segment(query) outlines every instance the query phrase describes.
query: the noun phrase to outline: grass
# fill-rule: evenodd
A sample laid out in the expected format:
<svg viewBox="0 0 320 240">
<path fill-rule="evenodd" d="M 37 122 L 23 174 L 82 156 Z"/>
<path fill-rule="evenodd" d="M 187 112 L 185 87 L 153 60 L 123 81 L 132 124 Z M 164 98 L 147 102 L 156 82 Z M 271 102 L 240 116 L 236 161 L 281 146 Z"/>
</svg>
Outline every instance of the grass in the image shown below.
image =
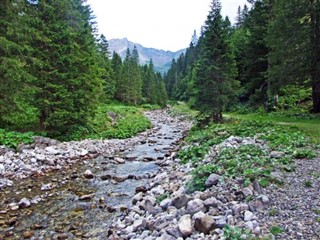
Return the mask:
<svg viewBox="0 0 320 240">
<path fill-rule="evenodd" d="M 185 116 L 191 119 L 195 119 L 198 114 L 198 111 L 190 109 L 190 107 L 186 104 L 188 103 L 182 102 L 177 102 L 172 106 L 171 113 L 174 115 L 180 115 Z"/>
<path fill-rule="evenodd" d="M 295 117 L 283 116 L 277 116 L 265 114 L 260 115 L 258 114 L 239 114 L 230 113 L 223 115 L 226 117 L 231 118 L 229 117 L 236 118 L 243 120 L 251 120 L 266 121 L 274 123 L 279 125 L 286 126 L 292 126 L 296 127 L 303 132 L 315 143 L 320 144 L 320 118 L 318 119 L 299 119 Z"/>
<path fill-rule="evenodd" d="M 134 136 L 138 133 L 143 131 L 151 127 L 151 123 L 147 117 L 143 115 L 143 108 L 139 108 L 132 106 L 127 106 L 119 104 L 100 104 L 96 110 L 95 116 L 91 120 L 88 126 L 82 128 L 76 129 L 69 135 L 67 140 L 96 139 L 107 139 L 116 138 L 121 139 L 128 138 Z"/>
</svg>

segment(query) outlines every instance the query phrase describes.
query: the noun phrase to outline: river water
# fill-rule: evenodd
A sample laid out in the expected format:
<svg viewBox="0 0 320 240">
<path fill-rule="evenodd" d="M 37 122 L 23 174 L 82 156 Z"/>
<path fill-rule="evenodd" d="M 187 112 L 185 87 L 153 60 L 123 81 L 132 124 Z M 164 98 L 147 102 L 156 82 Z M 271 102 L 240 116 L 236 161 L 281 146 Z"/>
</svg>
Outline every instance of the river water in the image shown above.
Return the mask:
<svg viewBox="0 0 320 240">
<path fill-rule="evenodd" d="M 24 179 L 14 184 L 15 188 L 7 188 L 0 192 L 0 239 L 107 239 L 108 229 L 112 222 L 122 218 L 126 210 L 131 207 L 132 198 L 139 189 L 143 189 L 148 183 L 161 169 L 159 165 L 171 152 L 175 151 L 183 133 L 171 122 L 153 118 L 154 127 L 150 132 L 146 141 L 141 141 L 131 148 L 117 152 L 111 156 L 100 156 L 95 159 L 78 162 L 72 168 L 51 172 L 41 177 Z M 24 198 L 31 199 L 31 206 L 14 210 L 8 209 L 10 203 L 17 203 Z M 89 169 L 93 176 L 86 177 L 82 174 Z"/>
</svg>

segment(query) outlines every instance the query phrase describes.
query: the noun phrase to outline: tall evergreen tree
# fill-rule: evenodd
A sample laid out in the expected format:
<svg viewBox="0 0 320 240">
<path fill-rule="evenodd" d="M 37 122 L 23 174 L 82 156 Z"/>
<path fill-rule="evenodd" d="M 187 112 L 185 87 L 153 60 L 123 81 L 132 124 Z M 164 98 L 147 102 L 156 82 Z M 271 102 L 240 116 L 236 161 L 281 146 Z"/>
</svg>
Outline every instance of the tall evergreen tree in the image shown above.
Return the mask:
<svg viewBox="0 0 320 240">
<path fill-rule="evenodd" d="M 0 127 L 19 126 L 24 120 L 29 121 L 22 115 L 31 108 L 25 104 L 23 100 L 25 87 L 26 83 L 31 81 L 35 78 L 28 70 L 28 56 L 31 50 L 28 44 L 28 36 L 24 33 L 28 33 L 28 16 L 23 14 L 26 10 L 26 4 L 22 1 L 14 1 L 4 0 L 0 2 Z"/>
<path fill-rule="evenodd" d="M 39 110 L 39 125 L 40 129 L 49 131 L 52 134 L 59 134 L 68 132 L 73 127 L 86 125 L 89 117 L 93 115 L 93 111 L 101 92 L 103 83 L 100 78 L 100 67 L 98 63 L 98 52 L 92 32 L 91 18 L 92 18 L 89 6 L 83 4 L 81 0 L 60 0 L 50 1 L 40 0 L 35 2 L 30 3 L 30 12 L 33 18 L 32 27 L 38 31 L 38 35 L 34 36 L 31 45 L 36 47 L 32 57 L 37 59 L 37 64 L 33 64 L 33 74 L 38 78 L 32 84 L 35 94 L 32 102 Z"/>
<path fill-rule="evenodd" d="M 104 82 L 104 90 L 105 94 L 102 98 L 108 100 L 114 99 L 115 93 L 116 84 L 111 64 L 111 62 L 109 59 L 109 45 L 107 40 L 105 36 L 104 35 L 100 35 L 100 36 L 97 43 L 98 45 L 98 49 L 100 54 L 100 58 L 101 74 L 100 72 L 101 77 Z"/>
<path fill-rule="evenodd" d="M 196 99 L 196 107 L 203 113 L 207 113 L 210 119 L 218 122 L 222 120 L 222 112 L 230 99 L 230 95 L 234 93 L 235 77 L 235 64 L 232 52 L 227 40 L 229 29 L 225 27 L 226 25 L 220 13 L 221 9 L 221 5 L 219 0 L 212 0 L 211 9 L 208 16 L 203 29 L 204 29 L 203 33 L 200 39 L 200 50 L 199 61 L 197 67 L 197 78 L 195 84 L 197 88 Z"/>
</svg>

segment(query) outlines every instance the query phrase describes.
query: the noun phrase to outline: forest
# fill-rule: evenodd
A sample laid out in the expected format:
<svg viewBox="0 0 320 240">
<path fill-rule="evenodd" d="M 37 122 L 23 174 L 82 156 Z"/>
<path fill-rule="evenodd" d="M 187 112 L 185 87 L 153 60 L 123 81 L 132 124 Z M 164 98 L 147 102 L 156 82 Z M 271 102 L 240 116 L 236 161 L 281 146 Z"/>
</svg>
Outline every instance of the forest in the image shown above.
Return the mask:
<svg viewBox="0 0 320 240">
<path fill-rule="evenodd" d="M 191 42 L 185 53 L 177 59 L 173 59 L 171 67 L 164 76 L 154 70 L 152 59 L 144 66 L 139 65 L 139 54 L 136 48 L 128 51 L 123 61 L 117 53 L 109 53 L 107 37 L 98 34 L 96 22 L 89 5 L 80 0 L 71 0 L 43 1 L 37 0 L 19 1 L 1 0 L 0 31 L 0 127 L 11 130 L 45 132 L 49 136 L 71 135 L 80 129 L 87 129 L 101 104 L 116 103 L 128 105 L 155 104 L 162 107 L 166 106 L 167 100 L 188 102 L 191 107 L 200 111 L 203 120 L 221 122 L 223 112 L 234 111 L 245 113 L 249 112 L 294 111 L 320 113 L 320 4 L 318 0 L 302 1 L 267 0 L 249 0 L 250 6 L 239 7 L 236 22 L 232 25 L 229 19 L 221 16 L 221 5 L 219 1 L 213 1 L 209 13 L 198 37 L 194 31 Z"/>
<path fill-rule="evenodd" d="M 100 106 L 111 102 L 117 102 L 128 105 L 134 105 L 150 103 L 165 106 L 167 97 L 164 82 L 161 75 L 154 71 L 152 60 L 145 66 L 139 66 L 139 56 L 137 50 L 127 50 L 126 57 L 123 61 L 117 53 L 109 53 L 107 39 L 102 35 L 98 35 L 96 23 L 89 6 L 84 1 L 76 0 L 39 1 L 35 0 L 27 1 L 18 1 L 5 0 L 0 3 L 0 94 L 0 128 L 6 128 L 12 130 L 44 132 L 49 136 L 56 137 L 71 135 L 81 129 L 87 128 Z"/>
<path fill-rule="evenodd" d="M 249 0 L 251 7 L 246 6 L 239 7 L 235 24 L 231 25 L 229 17 L 223 18 L 220 13 L 221 7 L 219 1 L 213 1 L 210 12 L 198 38 L 195 32 L 190 45 L 185 54 L 181 55 L 178 60 L 173 60 L 171 68 L 164 77 L 169 97 L 181 101 L 188 101 L 190 105 L 199 110 L 209 119 L 221 121 L 223 111 L 236 111 L 245 113 L 255 111 L 291 111 L 320 113 L 320 0 L 305 1 L 265 0 Z"/>
</svg>

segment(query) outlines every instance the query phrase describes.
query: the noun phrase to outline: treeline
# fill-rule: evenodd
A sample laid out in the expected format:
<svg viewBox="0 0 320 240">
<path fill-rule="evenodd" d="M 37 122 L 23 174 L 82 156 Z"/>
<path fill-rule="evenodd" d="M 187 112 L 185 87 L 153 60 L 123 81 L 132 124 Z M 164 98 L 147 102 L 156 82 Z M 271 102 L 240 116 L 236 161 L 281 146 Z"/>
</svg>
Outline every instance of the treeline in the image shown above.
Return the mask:
<svg viewBox="0 0 320 240">
<path fill-rule="evenodd" d="M 82 0 L 1 0 L 0 5 L 0 128 L 44 131 L 52 135 L 66 134 L 80 126 L 85 126 L 92 118 L 99 103 L 117 100 L 132 105 L 147 103 L 165 105 L 166 99 L 166 91 L 162 77 L 154 71 L 152 61 L 144 66 L 140 66 L 138 53 L 136 49 L 127 51 L 126 59 L 122 61 L 116 53 L 109 59 L 108 42 L 104 36 L 98 36 L 93 16 L 89 6 Z"/>
<path fill-rule="evenodd" d="M 189 101 L 191 105 L 205 113 L 208 117 L 217 121 L 221 120 L 222 111 L 240 105 L 255 108 L 263 107 L 267 110 L 277 109 L 279 96 L 301 93 L 311 103 L 310 110 L 315 113 L 320 113 L 320 0 L 314 0 L 303 1 L 297 0 L 290 1 L 284 0 L 248 0 L 250 6 L 239 7 L 236 22 L 232 27 L 228 18 L 223 18 L 220 13 L 221 7 L 220 1 L 212 0 L 211 9 L 206 20 L 199 37 L 194 34 L 189 47 L 177 60 L 173 60 L 171 68 L 165 76 L 166 88 L 171 99 Z"/>
</svg>

